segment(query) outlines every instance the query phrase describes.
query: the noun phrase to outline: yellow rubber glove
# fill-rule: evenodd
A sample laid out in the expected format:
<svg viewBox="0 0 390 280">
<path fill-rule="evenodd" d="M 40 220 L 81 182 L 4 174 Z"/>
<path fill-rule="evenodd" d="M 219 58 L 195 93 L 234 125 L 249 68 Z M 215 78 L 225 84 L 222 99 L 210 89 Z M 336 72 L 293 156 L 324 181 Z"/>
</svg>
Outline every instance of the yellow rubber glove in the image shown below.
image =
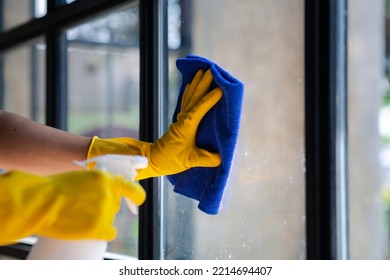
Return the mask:
<svg viewBox="0 0 390 280">
<path fill-rule="evenodd" d="M 198 126 L 204 115 L 222 98 L 222 90 L 218 88 L 208 92 L 213 79 L 210 69 L 207 71 L 199 70 L 196 74 L 191 83 L 187 85 L 184 92 L 180 111 L 177 117 L 177 121 L 171 125 L 166 133 L 154 143 L 145 142 L 130 138 L 99 139 L 97 136 L 93 138 L 88 154 L 88 158 L 106 154 L 116 154 L 141 155 L 148 158 L 149 164 L 147 168 L 139 170 L 135 179 L 139 180 L 151 177 L 174 174 L 184 171 L 192 167 L 215 167 L 220 165 L 221 161 L 219 154 L 209 152 L 196 146 L 196 134 Z"/>
<path fill-rule="evenodd" d="M 145 199 L 145 190 L 138 184 L 130 181 L 126 181 L 119 177 L 100 171 L 75 171 L 52 176 L 44 177 L 17 171 L 12 171 L 0 176 L 0 245 L 9 244 L 15 242 L 15 240 L 35 234 L 58 239 L 75 240 L 89 239 L 112 240 L 116 237 L 116 229 L 113 225 L 116 214 L 120 208 L 121 196 L 127 197 L 139 206 Z"/>
</svg>

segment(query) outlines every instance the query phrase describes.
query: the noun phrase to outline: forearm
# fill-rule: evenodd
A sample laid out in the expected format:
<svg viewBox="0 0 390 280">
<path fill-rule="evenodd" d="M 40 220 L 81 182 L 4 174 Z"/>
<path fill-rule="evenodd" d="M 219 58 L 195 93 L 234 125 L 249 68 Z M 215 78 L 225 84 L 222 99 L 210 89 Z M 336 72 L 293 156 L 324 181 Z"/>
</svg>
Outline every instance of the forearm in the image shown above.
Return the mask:
<svg viewBox="0 0 390 280">
<path fill-rule="evenodd" d="M 0 110 L 0 168 L 12 170 L 13 169 L 22 170 L 42 175 L 46 175 L 78 169 L 80 168 L 73 164 L 72 160 L 85 160 L 91 139 L 87 137 L 76 135 L 37 123 L 21 116 Z"/>
</svg>

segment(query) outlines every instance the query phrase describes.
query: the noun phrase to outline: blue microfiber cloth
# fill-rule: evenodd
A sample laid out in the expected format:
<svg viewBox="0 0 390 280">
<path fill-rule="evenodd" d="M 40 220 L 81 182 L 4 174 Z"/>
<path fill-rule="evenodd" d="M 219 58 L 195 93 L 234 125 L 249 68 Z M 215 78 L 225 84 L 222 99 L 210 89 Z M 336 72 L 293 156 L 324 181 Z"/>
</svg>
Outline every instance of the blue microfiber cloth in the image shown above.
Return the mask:
<svg viewBox="0 0 390 280">
<path fill-rule="evenodd" d="M 177 114 L 179 113 L 183 94 L 186 85 L 191 82 L 196 73 L 200 69 L 206 70 L 210 69 L 214 79 L 209 91 L 219 86 L 223 90 L 223 95 L 220 101 L 205 115 L 200 124 L 197 131 L 197 146 L 212 152 L 216 152 L 221 155 L 222 161 L 221 166 L 213 168 L 198 167 L 176 174 L 167 176 L 169 180 L 174 186 L 174 191 L 183 195 L 199 201 L 198 208 L 204 212 L 210 214 L 218 214 L 219 209 L 223 194 L 231 169 L 233 157 L 237 140 L 239 129 L 244 87 L 242 83 L 213 62 L 198 56 L 190 55 L 185 58 L 178 59 L 176 63 L 178 69 L 182 74 L 182 83 L 176 108 L 173 117 L 173 122 L 177 121 Z"/>
</svg>

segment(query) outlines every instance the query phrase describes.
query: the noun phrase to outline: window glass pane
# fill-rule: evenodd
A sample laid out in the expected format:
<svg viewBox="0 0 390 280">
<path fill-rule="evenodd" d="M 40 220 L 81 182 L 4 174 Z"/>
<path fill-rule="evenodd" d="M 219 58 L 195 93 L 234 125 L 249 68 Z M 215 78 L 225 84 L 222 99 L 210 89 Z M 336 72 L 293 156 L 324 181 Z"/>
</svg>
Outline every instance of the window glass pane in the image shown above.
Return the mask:
<svg viewBox="0 0 390 280">
<path fill-rule="evenodd" d="M 11 112 L 16 113 L 37 121 L 41 123 L 45 123 L 45 69 L 45 46 L 42 39 L 37 39 L 24 44 L 3 53 L 1 57 L 2 61 L 0 65 L 2 72 L 3 86 L 2 90 L 3 96 L 3 109 Z"/>
<path fill-rule="evenodd" d="M 23 24 L 30 20 L 30 19 L 44 17 L 47 13 L 47 0 L 3 0 L 0 5 L 3 5 L 3 31 L 16 27 L 21 24 Z M 64 0 L 64 4 L 69 4 L 77 0 Z"/>
<path fill-rule="evenodd" d="M 34 5 L 34 1 L 28 0 L 17 0 L 19 1 L 11 0 L 3 0 L 1 5 L 3 5 L 2 13 L 2 25 L 3 31 L 13 28 L 21 24 L 23 24 L 34 17 L 35 9 Z"/>
<path fill-rule="evenodd" d="M 197 209 L 197 203 L 173 192 L 171 186 L 165 187 L 164 222 L 164 258 L 169 259 L 306 259 L 305 220 L 304 87 L 304 1 L 247 0 L 244 5 L 239 1 L 222 0 L 210 1 L 203 0 L 189 1 L 170 0 L 169 11 L 170 83 L 171 113 L 176 104 L 181 78 L 174 64 L 177 58 L 193 54 L 211 59 L 245 84 L 244 100 L 239 137 L 231 174 L 218 216 L 210 216 Z"/>
<path fill-rule="evenodd" d="M 128 5 L 73 27 L 66 32 L 68 40 L 68 130 L 74 133 L 90 136 L 96 135 L 103 138 L 108 137 L 129 137 L 138 138 L 139 114 L 139 53 L 138 30 L 138 4 Z M 138 253 L 138 215 L 131 214 L 125 205 L 122 205 L 121 210 L 116 219 L 116 224 L 118 228 L 118 236 L 116 240 L 109 244 L 109 251 L 137 257 Z"/>
<path fill-rule="evenodd" d="M 390 222 L 390 165 L 389 100 L 389 89 L 388 85 L 389 73 L 389 60 L 390 54 L 388 42 L 389 38 L 389 20 L 390 14 L 389 1 L 376 1 L 354 0 L 349 2 L 349 54 L 348 58 L 349 82 L 349 118 L 349 177 L 350 233 L 351 259 L 380 259 L 389 258 L 389 237 L 388 233 Z M 383 71 L 386 64 L 386 72 Z M 387 34 L 386 39 L 383 34 Z"/>
</svg>

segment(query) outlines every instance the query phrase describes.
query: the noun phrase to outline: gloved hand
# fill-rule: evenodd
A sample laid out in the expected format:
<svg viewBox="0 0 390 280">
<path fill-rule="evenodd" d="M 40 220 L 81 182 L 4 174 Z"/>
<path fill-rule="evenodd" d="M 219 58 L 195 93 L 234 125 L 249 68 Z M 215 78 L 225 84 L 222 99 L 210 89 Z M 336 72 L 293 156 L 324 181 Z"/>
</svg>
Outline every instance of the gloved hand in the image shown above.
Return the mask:
<svg viewBox="0 0 390 280">
<path fill-rule="evenodd" d="M 196 134 L 199 123 L 207 112 L 219 101 L 222 96 L 222 90 L 218 88 L 208 92 L 213 79 L 210 69 L 207 71 L 199 70 L 196 74 L 191 83 L 186 86 L 183 96 L 181 110 L 178 115 L 175 123 L 171 124 L 167 132 L 159 139 L 154 143 L 145 142 L 130 138 L 99 139 L 97 136 L 93 138 L 88 154 L 88 158 L 106 154 L 116 154 L 141 155 L 148 158 L 149 164 L 145 169 L 139 170 L 135 179 L 139 180 L 151 177 L 174 174 L 184 171 L 192 167 L 215 167 L 220 165 L 221 161 L 219 154 L 209 152 L 196 146 Z"/>
<path fill-rule="evenodd" d="M 16 240 L 33 234 L 60 239 L 89 239 L 112 240 L 116 237 L 116 229 L 113 225 L 115 216 L 119 209 L 122 195 L 132 200 L 135 204 L 140 205 L 145 201 L 145 190 L 138 184 L 130 181 L 126 181 L 119 177 L 100 171 L 75 171 L 52 176 L 44 177 L 17 171 L 12 171 L 0 176 L 0 244 L 7 244 L 12 243 Z"/>
</svg>

